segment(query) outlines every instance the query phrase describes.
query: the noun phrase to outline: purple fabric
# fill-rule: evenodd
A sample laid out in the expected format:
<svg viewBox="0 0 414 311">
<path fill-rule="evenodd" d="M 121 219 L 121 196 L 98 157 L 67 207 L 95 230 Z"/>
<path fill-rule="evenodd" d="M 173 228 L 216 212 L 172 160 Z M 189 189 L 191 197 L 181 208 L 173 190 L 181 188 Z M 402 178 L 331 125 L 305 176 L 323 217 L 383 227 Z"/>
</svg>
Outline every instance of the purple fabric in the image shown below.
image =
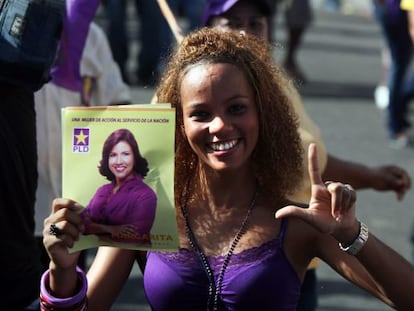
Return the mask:
<svg viewBox="0 0 414 311">
<path fill-rule="evenodd" d="M 235 4 L 240 0 L 207 0 L 206 3 L 204 13 L 202 17 L 202 24 L 205 26 L 211 17 L 220 15 L 226 12 Z"/>
<path fill-rule="evenodd" d="M 401 0 L 386 0 L 385 4 L 386 4 L 388 12 L 389 10 L 389 15 L 392 21 L 396 22 L 400 21 L 397 19 L 401 18 L 398 16 L 400 15 L 402 10 L 401 11 L 400 4 Z M 405 12 L 404 13 L 405 15 Z"/>
<path fill-rule="evenodd" d="M 220 310 L 246 311 L 257 310 L 268 310 L 291 311 L 295 310 L 299 298 L 301 283 L 299 278 L 285 255 L 283 246 L 287 223 L 283 219 L 279 237 L 261 245 L 233 255 L 224 276 L 221 294 L 224 305 L 220 306 Z M 147 298 L 153 311 L 183 311 L 206 310 L 208 294 L 208 281 L 196 253 L 186 249 L 180 249 L 179 252 L 171 253 L 149 251 L 144 276 L 144 285 Z M 208 258 L 216 279 L 222 264 L 224 256 Z"/>
<path fill-rule="evenodd" d="M 135 228 L 135 233 L 125 238 L 113 238 L 113 240 L 120 242 L 149 243 L 150 231 L 154 222 L 156 211 L 157 200 L 155 192 L 147 185 L 143 181 L 141 176 L 137 175 L 123 183 L 116 193 L 113 193 L 114 183 L 107 184 L 100 187 L 82 213 L 84 219 L 85 231 L 87 232 L 90 221 L 100 224 L 111 225 L 119 225 L 132 224 Z"/>
<path fill-rule="evenodd" d="M 98 0 L 66 0 L 66 18 L 63 29 L 57 59 L 51 70 L 52 81 L 57 85 L 73 91 L 82 91 L 82 85 L 80 71 L 80 62 L 90 23 L 94 17 L 100 1 Z"/>
</svg>

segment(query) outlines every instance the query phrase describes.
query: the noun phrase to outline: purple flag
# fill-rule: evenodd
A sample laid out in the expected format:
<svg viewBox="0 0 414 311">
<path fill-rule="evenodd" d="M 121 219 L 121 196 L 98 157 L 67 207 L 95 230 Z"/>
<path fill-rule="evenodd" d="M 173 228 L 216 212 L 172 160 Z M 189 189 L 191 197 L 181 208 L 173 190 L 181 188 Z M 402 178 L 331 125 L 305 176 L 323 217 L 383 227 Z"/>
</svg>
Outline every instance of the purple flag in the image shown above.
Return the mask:
<svg viewBox="0 0 414 311">
<path fill-rule="evenodd" d="M 51 71 L 52 80 L 55 84 L 73 91 L 82 91 L 82 85 L 80 71 L 80 63 L 90 23 L 94 17 L 100 1 L 98 0 L 66 0 L 66 16 L 58 53 L 56 61 Z"/>
</svg>

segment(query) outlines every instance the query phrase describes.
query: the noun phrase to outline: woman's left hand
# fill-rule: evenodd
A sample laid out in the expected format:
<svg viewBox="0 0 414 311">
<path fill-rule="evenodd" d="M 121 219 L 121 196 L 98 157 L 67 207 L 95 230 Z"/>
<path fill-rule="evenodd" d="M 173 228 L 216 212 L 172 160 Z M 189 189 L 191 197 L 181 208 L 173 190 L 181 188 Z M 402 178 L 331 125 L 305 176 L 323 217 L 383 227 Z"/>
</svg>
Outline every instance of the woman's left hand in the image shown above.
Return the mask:
<svg viewBox="0 0 414 311">
<path fill-rule="evenodd" d="M 300 218 L 311 225 L 322 233 L 330 234 L 340 242 L 346 245 L 353 242 L 359 231 L 359 223 L 355 216 L 356 191 L 349 185 L 336 182 L 323 182 L 318 169 L 318 162 L 316 144 L 310 144 L 308 152 L 308 160 L 309 174 L 312 186 L 311 197 L 308 208 L 306 209 L 292 205 L 285 206 L 276 212 L 276 218 L 291 216 Z"/>
</svg>

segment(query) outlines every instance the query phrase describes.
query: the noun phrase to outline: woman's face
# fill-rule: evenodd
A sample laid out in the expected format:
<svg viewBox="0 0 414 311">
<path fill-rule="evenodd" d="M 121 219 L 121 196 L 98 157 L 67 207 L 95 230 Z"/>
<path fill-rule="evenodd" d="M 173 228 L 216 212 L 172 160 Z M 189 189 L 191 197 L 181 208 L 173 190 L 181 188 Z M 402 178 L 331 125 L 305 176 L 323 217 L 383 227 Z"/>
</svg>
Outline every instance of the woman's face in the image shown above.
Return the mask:
<svg viewBox="0 0 414 311">
<path fill-rule="evenodd" d="M 268 40 L 269 32 L 268 25 L 268 21 L 266 17 L 261 14 L 256 5 L 255 5 L 249 1 L 239 1 L 229 10 L 221 16 L 215 16 L 211 18 L 210 25 L 214 27 L 225 30 L 237 30 L 244 31 L 249 34 L 254 35 L 264 40 Z"/>
<path fill-rule="evenodd" d="M 118 183 L 125 180 L 132 175 L 133 170 L 134 166 L 134 157 L 133 152 L 131 147 L 126 141 L 121 141 L 115 145 L 112 149 L 109 155 L 108 161 L 108 165 L 110 170 L 114 175 Z"/>
<path fill-rule="evenodd" d="M 189 69 L 183 78 L 180 88 L 183 113 L 184 129 L 190 145 L 201 161 L 217 171 L 233 170 L 242 168 L 249 164 L 251 155 L 257 143 L 259 130 L 258 118 L 253 89 L 249 84 L 246 75 L 240 69 L 233 65 L 224 63 L 216 64 L 201 64 Z"/>
</svg>

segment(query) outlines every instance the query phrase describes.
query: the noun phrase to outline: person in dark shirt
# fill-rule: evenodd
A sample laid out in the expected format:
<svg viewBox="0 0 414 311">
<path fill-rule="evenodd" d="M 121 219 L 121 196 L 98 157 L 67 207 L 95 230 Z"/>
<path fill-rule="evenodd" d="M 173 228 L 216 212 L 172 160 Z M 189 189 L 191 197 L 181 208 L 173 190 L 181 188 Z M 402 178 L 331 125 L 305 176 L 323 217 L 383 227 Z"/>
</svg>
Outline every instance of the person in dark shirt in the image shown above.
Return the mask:
<svg viewBox="0 0 414 311">
<path fill-rule="evenodd" d="M 9 1 L 1 1 L 0 12 L 0 47 L 2 52 L 0 60 L 0 169 L 1 173 L 0 200 L 0 234 L 3 240 L 0 261 L 1 266 L 0 279 L 3 285 L 0 297 L 2 310 L 20 311 L 25 310 L 38 310 L 39 285 L 41 273 L 40 249 L 35 239 L 34 230 L 35 225 L 34 212 L 38 174 L 37 170 L 36 117 L 34 103 L 34 93 L 53 76 L 56 83 L 69 85 L 67 80 L 75 81 L 78 76 L 80 58 L 89 25 L 96 11 L 100 0 L 76 0 L 67 2 L 63 1 L 27 1 L 28 7 Z M 51 61 L 37 67 L 30 67 L 18 57 L 39 60 L 42 53 L 51 55 Z M 63 54 L 57 51 L 58 41 Z M 53 63 L 57 52 L 57 61 Z"/>
<path fill-rule="evenodd" d="M 4 285 L 1 294 L 1 303 L 5 310 L 22 310 L 38 297 L 40 276 L 40 253 L 34 237 L 34 207 L 37 182 L 37 161 L 34 101 L 33 92 L 29 89 L 13 85 L 9 85 L 3 82 L 0 86 L 1 99 L 0 108 L 0 143 L 1 147 L 0 158 L 1 183 L 0 190 L 0 233 L 2 237 L 2 255 L 0 259 L 1 270 L 0 277 Z"/>
</svg>

